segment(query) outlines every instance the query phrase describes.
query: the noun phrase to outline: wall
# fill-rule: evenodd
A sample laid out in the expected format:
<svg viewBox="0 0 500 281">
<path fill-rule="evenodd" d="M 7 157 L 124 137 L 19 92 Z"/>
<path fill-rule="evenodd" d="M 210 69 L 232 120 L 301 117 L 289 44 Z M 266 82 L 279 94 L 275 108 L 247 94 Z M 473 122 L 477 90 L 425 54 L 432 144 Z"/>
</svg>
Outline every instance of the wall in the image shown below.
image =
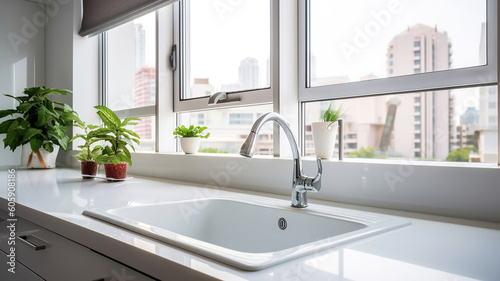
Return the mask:
<svg viewBox="0 0 500 281">
<path fill-rule="evenodd" d="M 43 85 L 45 81 L 45 59 L 44 48 L 45 38 L 45 21 L 46 17 L 43 8 L 39 5 L 32 2 L 16 0 L 1 0 L 0 6 L 0 94 L 8 93 L 16 96 L 22 94 L 24 88 L 34 86 Z M 0 150 L 0 158 L 1 164 L 12 165 L 16 166 L 20 164 L 20 147 L 14 153 L 7 149 L 3 149 L 3 141 Z M 0 109 L 9 109 L 17 105 L 13 99 L 0 95 Z M 1 134 L 0 138 L 2 141 L 5 135 Z"/>
</svg>

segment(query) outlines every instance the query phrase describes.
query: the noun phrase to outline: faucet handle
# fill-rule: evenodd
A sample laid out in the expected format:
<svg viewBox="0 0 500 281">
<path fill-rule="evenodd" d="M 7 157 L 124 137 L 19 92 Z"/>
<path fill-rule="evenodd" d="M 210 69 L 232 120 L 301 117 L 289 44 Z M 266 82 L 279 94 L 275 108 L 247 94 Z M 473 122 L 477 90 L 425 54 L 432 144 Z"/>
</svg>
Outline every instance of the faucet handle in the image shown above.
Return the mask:
<svg viewBox="0 0 500 281">
<path fill-rule="evenodd" d="M 313 189 L 314 187 L 315 191 L 319 191 L 321 189 L 321 185 L 322 169 L 322 163 L 320 158 L 317 158 L 317 164 L 318 170 L 316 175 L 314 179 L 312 185 L 313 183 Z"/>
<path fill-rule="evenodd" d="M 321 159 L 317 157 L 317 161 L 318 171 L 315 177 L 314 178 L 310 177 L 307 177 L 305 182 L 305 186 L 304 186 L 306 191 L 314 192 L 318 192 L 321 188 L 322 165 Z"/>
</svg>

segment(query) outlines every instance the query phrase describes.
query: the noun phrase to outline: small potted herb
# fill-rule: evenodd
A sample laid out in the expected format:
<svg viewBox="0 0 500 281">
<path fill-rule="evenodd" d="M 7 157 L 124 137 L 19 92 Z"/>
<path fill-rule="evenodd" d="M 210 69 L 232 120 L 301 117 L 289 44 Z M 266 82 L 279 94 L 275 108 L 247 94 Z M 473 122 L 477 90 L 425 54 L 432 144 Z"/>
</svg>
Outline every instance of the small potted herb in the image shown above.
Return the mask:
<svg viewBox="0 0 500 281">
<path fill-rule="evenodd" d="M 201 134 L 208 128 L 205 126 L 203 127 L 191 125 L 188 128 L 183 125 L 179 127 L 176 127 L 173 133 L 175 138 L 180 137 L 181 147 L 185 154 L 192 154 L 196 153 L 199 149 L 200 143 L 202 138 L 208 138 L 210 135 L 210 133 L 206 133 L 206 136 Z"/>
<path fill-rule="evenodd" d="M 322 122 L 312 122 L 312 129 L 315 152 L 318 158 L 327 159 L 331 158 L 333 154 L 337 132 L 337 122 L 339 118 L 343 115 L 341 106 L 336 110 L 331 108 L 331 103 L 328 108 L 322 116 Z"/>
<path fill-rule="evenodd" d="M 97 164 L 104 164 L 104 166 L 107 180 L 122 180 L 126 178 L 127 164 L 132 165 L 131 154 L 129 148 L 135 151 L 134 143 L 138 145 L 140 144 L 140 136 L 132 130 L 125 128 L 129 126 L 137 125 L 138 123 L 133 121 L 139 121 L 140 119 L 133 117 L 125 118 L 122 122 L 114 112 L 105 106 L 95 106 L 97 113 L 100 117 L 105 127 L 94 130 L 89 133 L 89 137 L 98 139 L 110 143 L 104 147 L 101 155 L 97 156 L 96 160 Z"/>
<path fill-rule="evenodd" d="M 48 97 L 52 95 L 65 95 L 72 92 L 68 90 L 41 87 L 36 87 L 26 88 L 23 93 L 25 95 L 16 97 L 11 95 L 6 94 L 4 95 L 15 99 L 19 104 L 14 109 L 0 110 L 0 119 L 11 115 L 15 118 L 8 119 L 0 123 L 0 134 L 7 134 L 3 140 L 5 149 L 8 146 L 13 152 L 17 147 L 21 146 L 23 150 L 21 158 L 21 167 L 32 168 L 54 168 L 59 147 L 66 151 L 68 147 L 70 139 L 67 135 L 67 127 L 73 125 L 72 117 L 74 113 L 73 109 L 65 103 L 50 100 Z"/>
<path fill-rule="evenodd" d="M 97 164 L 96 159 L 101 153 L 103 148 L 99 145 L 95 145 L 92 149 L 91 145 L 100 140 L 95 137 L 91 136 L 91 132 L 99 128 L 99 126 L 90 124 L 87 125 L 86 123 L 82 121 L 75 115 L 74 122 L 74 126 L 75 126 L 83 130 L 84 134 L 78 134 L 71 139 L 70 142 L 74 141 L 76 139 L 81 138 L 84 142 L 84 144 L 78 146 L 82 151 L 74 155 L 73 155 L 76 159 L 80 160 L 82 178 L 87 179 L 94 178 L 91 176 L 96 176 L 97 172 Z"/>
</svg>

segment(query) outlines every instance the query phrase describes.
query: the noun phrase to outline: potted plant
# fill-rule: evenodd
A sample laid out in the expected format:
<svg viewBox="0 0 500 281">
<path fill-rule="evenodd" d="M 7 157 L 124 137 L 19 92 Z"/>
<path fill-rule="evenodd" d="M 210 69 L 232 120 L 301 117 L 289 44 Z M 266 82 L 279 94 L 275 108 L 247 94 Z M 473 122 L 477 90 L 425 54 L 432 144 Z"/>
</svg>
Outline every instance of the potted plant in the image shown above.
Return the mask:
<svg viewBox="0 0 500 281">
<path fill-rule="evenodd" d="M 332 157 L 337 133 L 337 121 L 343 114 L 341 110 L 341 106 L 336 110 L 331 110 L 331 103 L 329 108 L 325 111 L 322 117 L 322 122 L 313 122 L 312 127 L 313 139 L 316 157 L 324 159 L 328 159 Z"/>
<path fill-rule="evenodd" d="M 74 126 L 75 126 L 83 130 L 84 133 L 75 135 L 70 141 L 71 142 L 76 139 L 81 138 L 84 142 L 84 144 L 78 146 L 82 151 L 74 155 L 73 156 L 80 161 L 81 167 L 81 174 L 84 179 L 90 179 L 97 175 L 97 164 L 96 159 L 101 153 L 103 148 L 99 145 L 97 145 L 92 148 L 91 145 L 100 140 L 99 139 L 90 135 L 91 132 L 99 128 L 99 126 L 90 124 L 88 125 L 84 122 L 79 119 L 77 115 L 74 115 Z"/>
<path fill-rule="evenodd" d="M 71 107 L 64 103 L 50 100 L 47 96 L 56 95 L 65 95 L 72 92 L 68 90 L 40 87 L 26 88 L 23 93 L 25 95 L 17 97 L 6 94 L 4 95 L 15 99 L 19 104 L 14 109 L 0 110 L 0 119 L 10 115 L 15 118 L 4 120 L 0 125 L 0 134 L 7 134 L 3 140 L 5 149 L 7 146 L 13 151 L 21 145 L 22 151 L 21 167 L 32 168 L 54 168 L 59 147 L 66 151 L 68 147 L 70 139 L 67 135 L 67 127 L 72 125 L 72 116 L 75 114 Z"/>
<path fill-rule="evenodd" d="M 191 125 L 188 128 L 183 125 L 179 127 L 176 127 L 173 133 L 175 136 L 175 138 L 180 137 L 181 147 L 185 154 L 193 154 L 197 152 L 199 148 L 200 144 L 202 138 L 207 138 L 210 136 L 210 132 L 205 135 L 202 135 L 202 132 L 208 128 L 205 126 L 203 127 Z"/>
<path fill-rule="evenodd" d="M 104 166 L 107 180 L 122 180 L 126 178 L 127 164 L 132 165 L 131 155 L 129 147 L 135 152 L 134 143 L 140 144 L 140 136 L 132 130 L 125 128 L 129 126 L 137 125 L 138 123 L 133 121 L 139 121 L 139 118 L 131 117 L 125 118 L 122 122 L 119 118 L 113 111 L 105 106 L 95 106 L 97 113 L 100 117 L 104 125 L 104 128 L 99 128 L 89 133 L 89 137 L 108 142 L 111 145 L 106 145 L 102 150 L 101 155 L 97 156 L 96 160 L 97 164 L 104 164 Z"/>
</svg>

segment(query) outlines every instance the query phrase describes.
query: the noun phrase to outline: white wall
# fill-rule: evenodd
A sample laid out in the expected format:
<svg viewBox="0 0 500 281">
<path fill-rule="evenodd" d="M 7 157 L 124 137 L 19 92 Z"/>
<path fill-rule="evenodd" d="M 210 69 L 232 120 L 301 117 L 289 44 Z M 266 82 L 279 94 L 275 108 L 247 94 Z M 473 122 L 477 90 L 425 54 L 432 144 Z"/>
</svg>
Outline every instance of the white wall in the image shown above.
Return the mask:
<svg viewBox="0 0 500 281">
<path fill-rule="evenodd" d="M 39 5 L 32 2 L 16 0 L 1 0 L 0 5 L 0 45 L 0 94 L 6 93 L 17 95 L 22 94 L 24 88 L 29 87 L 43 85 L 45 81 L 45 48 L 44 44 L 45 40 L 45 14 L 43 8 Z M 0 148 L 0 164 L 16 166 L 20 164 L 20 147 L 14 153 L 7 149 L 3 149 L 3 141 Z M 0 95 L 0 109 L 6 109 L 13 108 L 16 104 L 13 99 Z M 6 135 L 0 135 L 1 141 Z"/>
</svg>

